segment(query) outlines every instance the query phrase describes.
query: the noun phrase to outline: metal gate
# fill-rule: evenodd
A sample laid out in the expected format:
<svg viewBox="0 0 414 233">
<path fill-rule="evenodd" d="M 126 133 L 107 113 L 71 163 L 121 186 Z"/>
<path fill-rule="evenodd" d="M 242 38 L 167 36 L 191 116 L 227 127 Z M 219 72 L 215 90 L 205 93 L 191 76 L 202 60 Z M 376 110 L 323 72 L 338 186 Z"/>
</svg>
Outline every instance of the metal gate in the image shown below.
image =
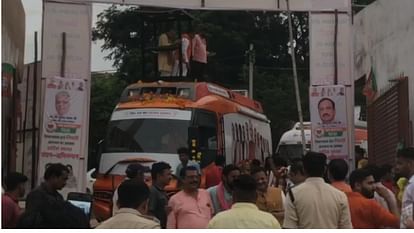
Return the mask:
<svg viewBox="0 0 414 233">
<path fill-rule="evenodd" d="M 368 158 L 370 164 L 382 165 L 385 164 L 394 164 L 396 156 L 397 146 L 401 143 L 410 143 L 410 136 L 409 110 L 408 87 L 408 79 L 406 78 L 401 79 L 387 91 L 371 104 L 368 107 L 368 149 L 369 153 Z"/>
</svg>

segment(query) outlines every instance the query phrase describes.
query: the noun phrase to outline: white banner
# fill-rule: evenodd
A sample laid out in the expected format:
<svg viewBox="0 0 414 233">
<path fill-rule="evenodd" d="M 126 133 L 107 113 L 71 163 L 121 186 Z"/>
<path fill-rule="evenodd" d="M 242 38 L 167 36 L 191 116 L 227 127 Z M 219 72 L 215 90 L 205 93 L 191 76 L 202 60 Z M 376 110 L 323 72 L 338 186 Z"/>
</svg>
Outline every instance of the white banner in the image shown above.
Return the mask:
<svg viewBox="0 0 414 233">
<path fill-rule="evenodd" d="M 334 83 L 335 72 L 334 51 L 335 23 L 335 14 L 324 14 L 310 13 L 310 76 L 312 85 L 333 85 Z M 350 16 L 343 14 L 338 14 L 337 54 L 338 80 L 337 84 L 344 85 L 351 85 L 353 81 L 351 70 L 352 41 L 351 32 Z"/>
<path fill-rule="evenodd" d="M 185 120 L 191 120 L 191 111 L 178 110 L 174 109 L 153 109 L 149 108 L 147 109 L 135 109 L 121 110 L 117 111 L 112 114 L 111 121 L 119 120 L 138 119 L 162 119 Z"/>
<path fill-rule="evenodd" d="M 46 168 L 49 163 L 61 163 L 67 166 L 71 171 L 69 179 L 65 188 L 64 193 L 71 191 L 81 190 L 81 182 L 78 182 L 79 174 L 82 174 L 80 160 L 84 157 L 82 149 L 83 137 L 82 133 L 87 125 L 84 124 L 85 109 L 84 104 L 87 98 L 86 86 L 86 82 L 81 79 L 49 78 L 46 81 L 43 125 L 41 131 L 39 162 L 38 174 L 40 182 Z"/>
<path fill-rule="evenodd" d="M 70 4 L 56 3 L 44 1 L 42 48 L 42 77 L 52 77 L 61 76 L 62 48 L 62 33 L 66 32 L 66 53 L 64 78 L 79 78 L 89 80 L 90 76 L 91 31 L 92 9 L 91 5 Z"/>
<path fill-rule="evenodd" d="M 272 151 L 272 143 L 271 132 L 269 123 L 257 120 L 238 113 L 231 113 L 223 115 L 225 139 L 226 164 L 236 164 L 243 160 L 250 159 L 258 159 L 264 162 L 265 158 L 271 155 Z"/>
<path fill-rule="evenodd" d="M 310 106 L 314 106 L 311 108 L 312 134 L 312 150 L 326 154 L 329 159 L 340 158 L 348 160 L 349 158 L 348 147 L 349 149 L 348 140 L 348 122 L 346 108 L 346 91 L 345 86 L 340 85 L 328 86 L 310 87 Z"/>
</svg>

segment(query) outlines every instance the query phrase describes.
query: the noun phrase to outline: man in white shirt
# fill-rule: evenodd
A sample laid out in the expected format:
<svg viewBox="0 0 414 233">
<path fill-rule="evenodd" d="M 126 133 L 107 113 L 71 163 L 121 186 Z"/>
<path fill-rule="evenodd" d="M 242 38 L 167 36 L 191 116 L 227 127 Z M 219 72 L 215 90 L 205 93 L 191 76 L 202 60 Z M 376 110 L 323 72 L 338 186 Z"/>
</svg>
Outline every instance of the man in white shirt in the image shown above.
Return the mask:
<svg viewBox="0 0 414 233">
<path fill-rule="evenodd" d="M 119 186 L 118 191 L 117 189 L 119 198 L 117 202 L 119 209 L 114 216 L 105 221 L 98 226 L 97 229 L 160 229 L 160 225 L 155 219 L 150 217 L 146 215 L 147 213 L 149 196 L 150 192 L 148 187 L 143 181 L 131 180 L 126 180 Z"/>
<path fill-rule="evenodd" d="M 149 169 L 149 168 L 142 165 L 138 163 L 131 163 L 133 164 L 129 164 L 125 172 L 126 173 L 126 177 L 124 181 L 127 180 L 133 180 L 144 181 L 144 173 L 151 171 Z M 118 206 L 116 204 L 118 200 L 118 191 L 117 193 L 118 188 L 117 186 L 117 188 L 114 192 L 113 197 L 113 210 L 112 212 L 114 216 L 116 212 L 118 210 Z"/>
<path fill-rule="evenodd" d="M 314 152 L 308 152 L 303 159 L 303 163 L 305 172 L 308 177 L 303 183 L 291 189 L 291 194 L 286 197 L 285 215 L 283 225 L 283 227 L 293 229 L 297 228 L 310 229 L 341 229 L 352 228 L 349 206 L 347 197 L 343 192 L 338 190 L 325 182 L 323 178 L 326 168 L 326 164 L 327 158 L 325 154 Z"/>
</svg>

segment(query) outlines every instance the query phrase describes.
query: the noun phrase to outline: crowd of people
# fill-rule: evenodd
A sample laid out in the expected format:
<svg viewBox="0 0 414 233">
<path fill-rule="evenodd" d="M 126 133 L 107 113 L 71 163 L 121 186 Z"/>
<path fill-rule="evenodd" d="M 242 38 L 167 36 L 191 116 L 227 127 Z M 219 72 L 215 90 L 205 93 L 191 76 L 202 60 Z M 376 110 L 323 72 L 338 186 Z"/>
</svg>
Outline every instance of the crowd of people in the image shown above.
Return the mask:
<svg viewBox="0 0 414 233">
<path fill-rule="evenodd" d="M 301 158 L 287 162 L 277 156 L 267 158 L 263 166 L 259 160 L 226 165 L 216 164 L 221 176 L 202 189 L 200 176 L 206 171 L 190 160 L 188 149 L 180 148 L 177 153 L 181 162 L 175 170 L 179 178 L 181 190 L 170 197 L 164 189 L 171 182 L 173 169 L 168 163 L 162 162 L 153 163 L 151 170 L 152 185 L 148 186 L 144 180 L 144 174 L 149 169 L 137 164 L 130 164 L 126 171 L 127 177 L 114 192 L 114 211 L 112 217 L 100 223 L 96 228 L 101 229 L 121 229 L 130 228 L 141 229 L 156 228 L 179 229 L 227 229 L 271 229 L 286 228 L 290 229 L 303 228 L 309 229 L 368 228 L 414 228 L 412 209 L 414 205 L 414 148 L 406 148 L 398 151 L 395 167 L 387 165 L 380 167 L 368 164 L 351 172 L 347 162 L 341 158 L 328 161 L 325 154 L 314 152 L 309 152 Z M 2 199 L 2 228 L 89 228 L 88 217 L 78 208 L 65 201 L 58 191 L 65 186 L 69 171 L 65 165 L 52 163 L 47 169 L 44 175 L 45 182 L 28 194 L 26 201 L 26 210 L 22 213 L 17 204 L 17 200 L 24 195 L 24 187 L 27 177 L 18 173 L 9 173 L 5 183 L 6 191 Z M 405 187 L 398 186 L 397 178 L 406 178 Z"/>
<path fill-rule="evenodd" d="M 36 188 L 29 192 L 26 198 L 24 210 L 20 209 L 18 202 L 25 194 L 25 185 L 28 179 L 25 175 L 17 172 L 9 173 L 5 178 L 4 186 L 5 192 L 2 196 L 2 228 L 38 229 L 46 228 L 59 229 L 90 228 L 89 218 L 86 215 L 83 210 L 73 205 L 62 196 L 58 191 L 65 187 L 70 171 L 68 167 L 59 163 L 49 165 L 46 169 L 43 177 L 45 181 Z"/>
</svg>

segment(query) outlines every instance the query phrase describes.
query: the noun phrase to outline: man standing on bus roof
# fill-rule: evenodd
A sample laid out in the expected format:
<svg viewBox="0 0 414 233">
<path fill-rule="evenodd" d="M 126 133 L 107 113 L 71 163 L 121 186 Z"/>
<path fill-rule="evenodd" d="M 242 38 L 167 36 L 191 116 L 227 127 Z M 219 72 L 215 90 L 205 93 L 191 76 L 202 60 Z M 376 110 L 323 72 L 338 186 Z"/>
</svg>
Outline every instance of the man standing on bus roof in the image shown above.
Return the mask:
<svg viewBox="0 0 414 233">
<path fill-rule="evenodd" d="M 158 55 L 158 69 L 160 73 L 160 77 L 166 77 L 171 76 L 173 68 L 173 61 L 174 63 L 173 55 L 173 51 L 174 41 L 176 37 L 176 34 L 171 27 L 170 29 L 165 30 L 165 32 L 160 35 L 158 43 L 159 48 L 157 49 L 159 50 Z"/>
<path fill-rule="evenodd" d="M 323 98 L 319 101 L 318 106 L 318 110 L 320 118 L 323 124 L 330 124 L 334 121 L 336 113 L 335 107 L 335 103 L 332 99 L 328 98 Z"/>
<path fill-rule="evenodd" d="M 200 167 L 198 163 L 194 161 L 190 160 L 190 152 L 188 148 L 182 147 L 177 150 L 177 153 L 181 162 L 177 167 L 176 169 L 176 173 L 174 173 L 178 176 L 180 175 L 181 169 L 182 169 L 188 166 L 192 166 L 196 167 L 197 170 L 200 174 Z"/>
</svg>

